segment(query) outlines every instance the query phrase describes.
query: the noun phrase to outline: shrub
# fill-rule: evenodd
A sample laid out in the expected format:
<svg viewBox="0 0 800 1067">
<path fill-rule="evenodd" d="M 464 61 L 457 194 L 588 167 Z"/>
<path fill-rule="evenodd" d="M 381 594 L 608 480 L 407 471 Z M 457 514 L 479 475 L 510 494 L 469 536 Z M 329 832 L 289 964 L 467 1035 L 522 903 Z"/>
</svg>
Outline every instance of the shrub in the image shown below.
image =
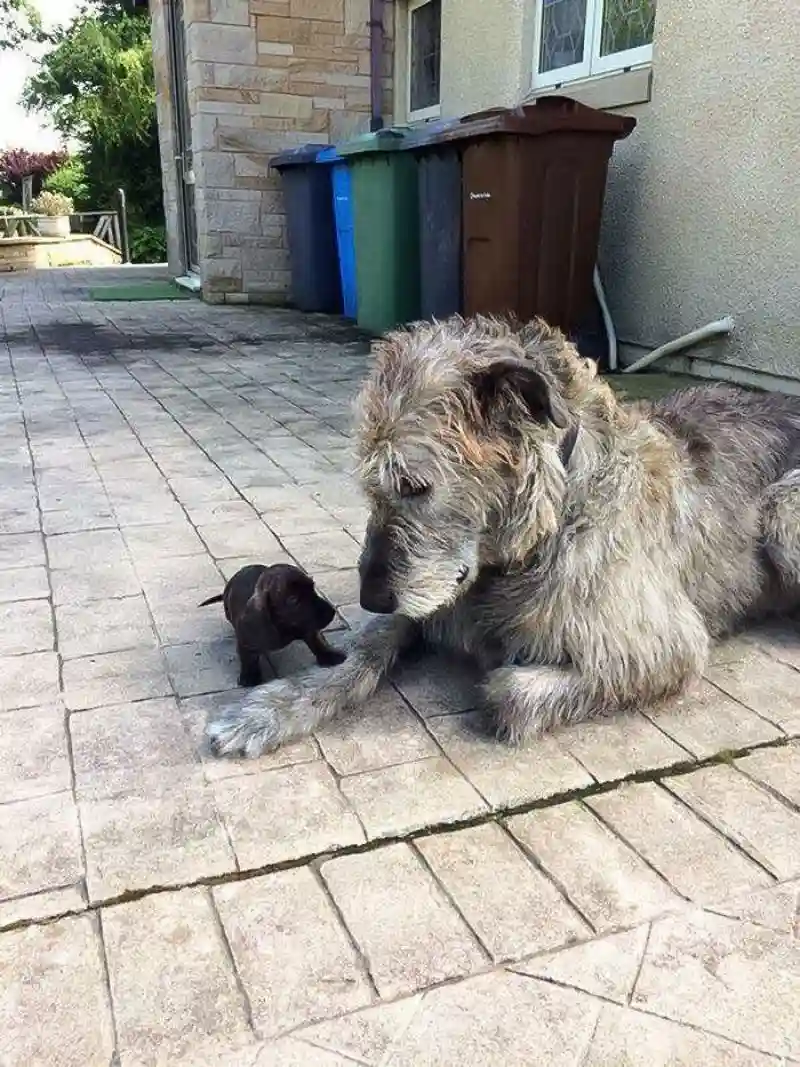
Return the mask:
<svg viewBox="0 0 800 1067">
<path fill-rule="evenodd" d="M 161 225 L 153 225 L 137 223 L 130 223 L 129 228 L 129 240 L 131 259 L 133 263 L 160 263 L 166 261 L 167 256 L 165 227 Z"/>
<path fill-rule="evenodd" d="M 11 190 L 12 198 L 18 201 L 21 199 L 22 180 L 29 175 L 33 176 L 34 194 L 40 191 L 43 179 L 65 163 L 68 157 L 66 150 L 51 152 L 29 152 L 24 148 L 0 150 L 0 181 Z"/>
<path fill-rule="evenodd" d="M 42 186 L 45 191 L 60 194 L 69 198 L 75 203 L 82 205 L 87 204 L 89 192 L 84 161 L 79 157 L 73 156 L 45 178 Z"/>
<path fill-rule="evenodd" d="M 74 213 L 74 201 L 69 197 L 58 193 L 45 191 L 31 201 L 31 210 L 36 213 L 47 216 L 57 216 L 70 215 Z"/>
</svg>

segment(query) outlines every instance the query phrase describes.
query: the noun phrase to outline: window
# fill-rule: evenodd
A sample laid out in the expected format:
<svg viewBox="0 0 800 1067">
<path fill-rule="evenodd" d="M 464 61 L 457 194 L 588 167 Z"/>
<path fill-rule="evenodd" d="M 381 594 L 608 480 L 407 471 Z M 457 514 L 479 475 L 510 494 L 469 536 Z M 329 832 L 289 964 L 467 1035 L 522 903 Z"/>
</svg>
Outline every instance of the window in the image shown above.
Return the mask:
<svg viewBox="0 0 800 1067">
<path fill-rule="evenodd" d="M 441 0 L 410 0 L 408 16 L 409 100 L 408 110 L 410 119 L 423 119 L 438 116 L 440 107 L 441 25 Z"/>
<path fill-rule="evenodd" d="M 536 0 L 539 6 L 535 49 L 534 88 L 543 88 L 628 68 L 651 61 L 656 0 Z"/>
</svg>

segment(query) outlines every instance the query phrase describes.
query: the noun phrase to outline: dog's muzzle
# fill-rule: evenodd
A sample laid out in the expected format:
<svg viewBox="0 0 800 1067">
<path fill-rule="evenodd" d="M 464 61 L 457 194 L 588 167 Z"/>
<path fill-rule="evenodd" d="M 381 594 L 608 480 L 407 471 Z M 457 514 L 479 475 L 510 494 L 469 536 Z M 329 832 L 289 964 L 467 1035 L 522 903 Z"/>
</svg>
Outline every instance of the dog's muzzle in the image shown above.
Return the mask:
<svg viewBox="0 0 800 1067">
<path fill-rule="evenodd" d="M 397 598 L 391 587 L 389 561 L 391 546 L 390 534 L 386 529 L 368 531 L 359 564 L 360 592 L 360 604 L 363 609 L 374 614 L 392 614 L 397 608 Z"/>
</svg>

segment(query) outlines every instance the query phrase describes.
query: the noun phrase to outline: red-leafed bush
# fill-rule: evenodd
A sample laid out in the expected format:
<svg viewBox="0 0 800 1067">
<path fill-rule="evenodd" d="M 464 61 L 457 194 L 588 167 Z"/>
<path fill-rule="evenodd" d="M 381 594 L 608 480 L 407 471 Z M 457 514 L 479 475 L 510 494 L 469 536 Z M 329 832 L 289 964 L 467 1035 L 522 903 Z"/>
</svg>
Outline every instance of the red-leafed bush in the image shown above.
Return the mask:
<svg viewBox="0 0 800 1067">
<path fill-rule="evenodd" d="M 58 150 L 50 152 L 31 152 L 23 148 L 0 150 L 0 183 L 7 187 L 10 199 L 16 202 L 21 202 L 22 186 L 22 179 L 29 175 L 33 175 L 33 196 L 38 195 L 41 190 L 43 180 L 66 162 L 69 153 L 65 150 Z"/>
</svg>

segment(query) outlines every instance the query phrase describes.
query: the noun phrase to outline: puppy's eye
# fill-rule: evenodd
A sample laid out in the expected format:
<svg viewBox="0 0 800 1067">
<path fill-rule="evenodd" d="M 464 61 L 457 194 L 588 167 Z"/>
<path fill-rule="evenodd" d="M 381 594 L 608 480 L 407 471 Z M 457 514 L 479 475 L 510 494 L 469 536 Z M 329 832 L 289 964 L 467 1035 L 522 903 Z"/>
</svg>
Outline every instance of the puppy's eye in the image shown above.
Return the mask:
<svg viewBox="0 0 800 1067">
<path fill-rule="evenodd" d="M 406 499 L 423 497 L 431 493 L 431 486 L 418 483 L 414 483 L 407 479 L 401 479 L 399 486 L 400 497 Z"/>
</svg>

